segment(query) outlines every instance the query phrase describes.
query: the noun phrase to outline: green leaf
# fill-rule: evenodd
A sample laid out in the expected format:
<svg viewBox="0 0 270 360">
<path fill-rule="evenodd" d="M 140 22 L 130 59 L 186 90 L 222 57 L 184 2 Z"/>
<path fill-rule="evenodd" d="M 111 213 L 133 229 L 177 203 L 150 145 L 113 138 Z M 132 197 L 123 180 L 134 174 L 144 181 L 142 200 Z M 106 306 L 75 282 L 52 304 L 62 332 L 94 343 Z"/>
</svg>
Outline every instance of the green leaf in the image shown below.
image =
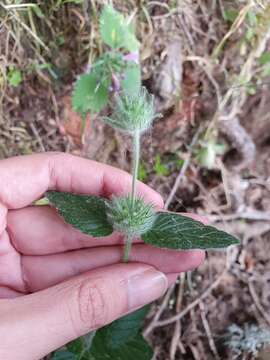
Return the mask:
<svg viewBox="0 0 270 360">
<path fill-rule="evenodd" d="M 263 78 L 264 77 L 270 76 L 270 64 L 266 64 L 264 67 L 262 74 Z"/>
<path fill-rule="evenodd" d="M 146 180 L 147 178 L 147 170 L 145 166 L 142 162 L 140 162 L 138 172 L 138 180 L 142 181 L 142 182 Z"/>
<path fill-rule="evenodd" d="M 54 352 L 54 353 L 50 359 L 53 360 L 78 360 L 77 356 L 73 353 L 69 351 L 65 350 L 61 350 Z"/>
<path fill-rule="evenodd" d="M 185 216 L 167 212 L 158 212 L 152 229 L 142 235 L 141 236 L 145 243 L 157 247 L 181 250 L 196 249 L 205 249 L 224 248 L 231 245 L 240 243 L 235 237 L 225 232 L 219 230 L 214 227 L 204 225 L 200 222 Z"/>
<path fill-rule="evenodd" d="M 98 113 L 107 103 L 108 99 L 108 90 L 109 82 L 107 79 L 103 79 L 103 81 L 100 81 L 100 78 L 93 72 L 81 75 L 75 84 L 74 89 L 72 96 L 72 103 L 73 109 L 83 115 L 84 115 L 88 112 Z"/>
<path fill-rule="evenodd" d="M 78 195 L 62 192 L 51 191 L 46 193 L 46 196 L 51 204 L 56 208 L 65 221 L 77 229 L 86 234 L 96 237 L 106 236 L 111 234 L 114 230 L 107 220 L 105 204 L 105 200 L 103 198 L 94 196 Z"/>
<path fill-rule="evenodd" d="M 230 9 L 226 9 L 224 12 L 223 16 L 224 20 L 232 23 L 235 21 L 239 13 L 237 10 Z"/>
<path fill-rule="evenodd" d="M 76 355 L 78 360 L 88 360 L 90 359 L 89 355 L 89 351 L 91 347 L 92 343 L 92 341 L 96 333 L 95 331 L 91 332 L 84 336 L 80 337 L 66 345 L 67 350 L 75 354 Z"/>
<path fill-rule="evenodd" d="M 33 205 L 37 206 L 41 206 L 48 205 L 49 203 L 48 199 L 45 197 L 42 198 L 33 202 Z"/>
<path fill-rule="evenodd" d="M 137 334 L 134 338 L 130 339 L 127 343 L 117 348 L 111 348 L 107 346 L 104 342 L 102 334 L 98 331 L 93 343 L 90 353 L 89 359 L 94 360 L 138 360 L 151 360 L 153 355 L 152 349 L 150 347 L 140 334 Z"/>
<path fill-rule="evenodd" d="M 151 360 L 153 354 L 151 349 L 147 343 L 139 333 L 143 320 L 148 310 L 148 306 L 141 309 L 120 319 L 115 321 L 111 324 L 99 330 L 94 338 L 90 351 L 90 359 L 95 360 L 145 360 Z"/>
<path fill-rule="evenodd" d="M 16 87 L 20 84 L 22 80 L 22 76 L 20 71 L 15 69 L 10 69 L 7 76 L 7 79 L 10 86 Z"/>
<path fill-rule="evenodd" d="M 265 65 L 269 63 L 270 63 L 270 52 L 264 52 L 259 58 L 259 64 L 261 65 Z"/>
<path fill-rule="evenodd" d="M 40 17 L 38 18 L 43 19 L 45 16 L 41 9 L 38 5 L 36 5 L 32 7 L 33 10 L 37 17 Z"/>
<path fill-rule="evenodd" d="M 161 161 L 161 159 L 160 155 L 156 155 L 155 158 L 155 160 L 153 168 L 157 176 L 168 176 L 169 172 L 167 168 Z"/>
<path fill-rule="evenodd" d="M 109 347 L 113 348 L 117 348 L 125 343 L 136 335 L 139 331 L 142 325 L 144 319 L 150 307 L 146 306 L 138 310 L 115 321 L 109 325 L 101 329 L 103 336 L 104 340 Z"/>
<path fill-rule="evenodd" d="M 85 1 L 83 0 L 64 0 L 63 4 L 70 3 L 77 4 L 81 4 Z"/>
<path fill-rule="evenodd" d="M 216 149 L 216 144 L 214 141 L 210 141 L 204 144 L 203 144 L 202 148 L 198 151 L 197 158 L 198 161 L 200 165 L 207 168 L 208 169 L 213 169 L 214 165 L 215 165 L 217 152 Z"/>
<path fill-rule="evenodd" d="M 130 51 L 137 51 L 139 47 L 139 43 L 134 34 L 132 29 L 127 22 L 122 14 L 116 11 L 112 6 L 108 5 L 104 6 L 100 19 L 100 31 L 103 42 L 109 46 L 114 49 L 124 48 Z"/>
<path fill-rule="evenodd" d="M 139 91 L 141 87 L 141 79 L 140 68 L 139 66 L 134 64 L 135 65 L 129 66 L 124 70 L 123 74 L 124 78 L 121 82 L 121 86 L 124 91 L 127 95 L 131 95 L 135 93 L 139 93 Z"/>
<path fill-rule="evenodd" d="M 255 12 L 254 12 L 250 10 L 247 13 L 246 17 L 247 21 L 250 26 L 254 27 L 256 26 L 258 21 Z"/>
<path fill-rule="evenodd" d="M 81 354 L 84 350 L 84 346 L 83 337 L 80 337 L 75 340 L 67 344 L 66 347 L 68 351 L 78 355 L 79 354 Z"/>
</svg>

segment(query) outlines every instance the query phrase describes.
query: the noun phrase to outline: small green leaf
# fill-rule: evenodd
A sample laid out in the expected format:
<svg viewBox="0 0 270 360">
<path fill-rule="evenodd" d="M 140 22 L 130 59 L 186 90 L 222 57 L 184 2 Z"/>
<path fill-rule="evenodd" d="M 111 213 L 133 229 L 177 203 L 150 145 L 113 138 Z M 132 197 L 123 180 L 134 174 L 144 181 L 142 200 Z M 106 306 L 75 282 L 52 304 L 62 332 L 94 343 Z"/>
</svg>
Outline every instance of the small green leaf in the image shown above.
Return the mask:
<svg viewBox="0 0 270 360">
<path fill-rule="evenodd" d="M 270 63 L 270 52 L 264 52 L 259 58 L 259 64 L 261 65 L 265 65 L 269 63 Z"/>
<path fill-rule="evenodd" d="M 266 64 L 264 67 L 262 74 L 263 78 L 264 77 L 270 76 L 270 64 Z"/>
<path fill-rule="evenodd" d="M 63 4 L 70 3 L 77 4 L 81 4 L 85 1 L 83 0 L 64 0 L 63 3 Z"/>
<path fill-rule="evenodd" d="M 123 47 L 129 51 L 132 52 L 138 51 L 140 44 L 135 35 L 134 32 L 133 28 L 130 26 L 129 26 L 123 31 L 125 31 L 125 35 L 123 43 Z"/>
<path fill-rule="evenodd" d="M 125 69 L 125 70 L 123 74 L 124 78 L 121 82 L 121 86 L 124 91 L 127 95 L 131 95 L 135 93 L 139 93 L 141 86 L 141 79 L 140 68 L 139 66 L 134 64 L 135 65 L 129 66 Z"/>
<path fill-rule="evenodd" d="M 65 221 L 77 229 L 86 234 L 96 237 L 106 236 L 111 234 L 113 230 L 112 226 L 107 220 L 105 201 L 103 198 L 94 196 L 78 195 L 62 192 L 51 191 L 46 193 L 46 196 L 49 201 L 58 211 Z"/>
<path fill-rule="evenodd" d="M 255 32 L 253 28 L 248 28 L 245 35 L 246 40 L 248 41 L 252 40 L 253 36 L 254 38 Z"/>
<path fill-rule="evenodd" d="M 258 21 L 255 12 L 254 12 L 250 10 L 247 13 L 246 17 L 247 21 L 250 26 L 254 27 L 256 26 Z"/>
<path fill-rule="evenodd" d="M 103 8 L 100 19 L 100 31 L 103 42 L 109 46 L 114 49 L 124 48 L 131 52 L 139 49 L 139 43 L 136 38 L 131 27 L 129 25 L 122 14 L 116 11 L 112 6 L 108 5 Z"/>
<path fill-rule="evenodd" d="M 90 359 L 97 360 L 147 360 L 151 360 L 153 354 L 151 349 L 147 343 L 139 333 L 143 320 L 148 310 L 148 306 L 141 309 L 120 319 L 115 321 L 111 324 L 99 330 L 94 338 L 90 351 Z"/>
<path fill-rule="evenodd" d="M 42 198 L 33 202 L 33 205 L 37 206 L 41 206 L 48 205 L 49 203 L 48 199 L 45 197 Z"/>
<path fill-rule="evenodd" d="M 156 155 L 155 158 L 155 160 L 153 168 L 157 176 L 168 176 L 169 172 L 167 167 L 161 162 L 161 158 L 160 155 Z"/>
<path fill-rule="evenodd" d="M 224 20 L 232 23 L 235 21 L 239 13 L 237 10 L 230 9 L 226 9 L 223 14 L 223 16 Z"/>
<path fill-rule="evenodd" d="M 199 150 L 197 155 L 197 159 L 200 165 L 208 169 L 213 169 L 215 164 L 217 152 L 216 153 L 215 142 L 211 141 L 207 142 L 209 143 L 204 144 L 204 146 Z"/>
<path fill-rule="evenodd" d="M 84 115 L 88 112 L 98 113 L 107 103 L 108 99 L 108 91 L 109 81 L 107 80 L 100 81 L 100 80 L 94 72 L 89 73 L 81 75 L 75 84 L 74 89 L 72 96 L 72 103 L 73 109 L 83 115 Z"/>
<path fill-rule="evenodd" d="M 38 5 L 36 5 L 32 7 L 33 10 L 37 17 L 40 17 L 38 18 L 43 19 L 45 16 L 41 9 Z"/>
<path fill-rule="evenodd" d="M 12 69 L 9 70 L 7 77 L 8 82 L 10 86 L 16 87 L 20 84 L 22 80 L 22 76 L 20 71 L 12 68 Z"/>
<path fill-rule="evenodd" d="M 73 353 L 69 351 L 65 350 L 60 350 L 55 352 L 54 353 L 50 359 L 53 360 L 78 360 L 77 356 Z"/>
<path fill-rule="evenodd" d="M 138 172 L 138 180 L 142 181 L 142 182 L 146 180 L 147 178 L 147 170 L 145 166 L 142 162 L 140 162 Z"/>
<path fill-rule="evenodd" d="M 200 222 L 185 216 L 167 212 L 158 212 L 152 229 L 140 236 L 146 244 L 162 248 L 176 249 L 180 250 L 195 249 L 205 249 L 224 248 L 231 245 L 240 243 L 235 237 L 225 232 L 219 230 L 214 227 L 204 225 Z"/>
</svg>

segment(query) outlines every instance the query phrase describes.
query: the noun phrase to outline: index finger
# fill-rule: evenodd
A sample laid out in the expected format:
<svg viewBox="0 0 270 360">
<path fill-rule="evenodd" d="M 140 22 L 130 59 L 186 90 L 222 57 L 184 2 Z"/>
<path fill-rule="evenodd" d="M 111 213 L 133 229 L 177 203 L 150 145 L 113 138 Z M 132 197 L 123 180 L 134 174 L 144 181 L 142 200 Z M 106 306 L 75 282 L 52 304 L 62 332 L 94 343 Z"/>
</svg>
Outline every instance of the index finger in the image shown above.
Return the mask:
<svg viewBox="0 0 270 360">
<path fill-rule="evenodd" d="M 83 194 L 88 194 L 109 197 L 113 194 L 118 196 L 126 194 L 131 190 L 131 176 L 126 172 L 110 166 L 91 160 L 63 153 L 42 153 L 32 155 L 20 156 L 7 159 L 0 161 L 0 202 L 9 209 L 16 209 L 24 207 L 30 204 L 41 197 L 48 190 L 53 190 Z M 153 190 L 144 184 L 138 181 L 137 193 L 145 199 L 145 201 L 153 203 L 156 207 L 163 207 L 163 202 L 161 196 Z"/>
</svg>

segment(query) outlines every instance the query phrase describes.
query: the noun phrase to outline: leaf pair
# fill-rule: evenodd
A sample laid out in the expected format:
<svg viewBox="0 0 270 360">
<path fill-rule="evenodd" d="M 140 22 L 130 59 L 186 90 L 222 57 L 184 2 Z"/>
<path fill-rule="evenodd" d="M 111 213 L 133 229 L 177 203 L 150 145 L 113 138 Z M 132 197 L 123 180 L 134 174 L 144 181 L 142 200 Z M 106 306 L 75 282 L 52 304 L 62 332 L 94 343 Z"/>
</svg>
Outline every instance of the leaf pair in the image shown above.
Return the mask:
<svg viewBox="0 0 270 360">
<path fill-rule="evenodd" d="M 155 219 L 150 229 L 141 235 L 142 240 L 147 244 L 157 247 L 162 248 L 181 250 L 198 249 L 205 249 L 224 248 L 233 244 L 238 244 L 238 240 L 230 234 L 219 230 L 214 227 L 204 225 L 200 222 L 192 219 L 188 217 L 168 212 L 156 212 Z M 101 237 L 110 235 L 113 231 L 113 227 L 110 223 L 107 218 L 105 202 L 108 201 L 103 198 L 94 196 L 78 195 L 61 192 L 50 191 L 46 195 L 50 203 L 57 208 L 60 214 L 64 219 L 68 223 L 85 234 L 96 237 Z"/>
<path fill-rule="evenodd" d="M 107 105 L 109 97 L 109 90 L 112 80 L 112 74 L 102 79 L 101 80 L 100 73 L 94 70 L 89 73 L 81 75 L 75 84 L 72 96 L 72 108 L 83 116 L 89 112 L 98 113 Z M 140 67 L 134 63 L 130 64 L 127 63 L 118 76 L 120 78 L 120 87 L 126 95 L 131 94 L 138 93 L 140 88 L 141 82 Z"/>
</svg>

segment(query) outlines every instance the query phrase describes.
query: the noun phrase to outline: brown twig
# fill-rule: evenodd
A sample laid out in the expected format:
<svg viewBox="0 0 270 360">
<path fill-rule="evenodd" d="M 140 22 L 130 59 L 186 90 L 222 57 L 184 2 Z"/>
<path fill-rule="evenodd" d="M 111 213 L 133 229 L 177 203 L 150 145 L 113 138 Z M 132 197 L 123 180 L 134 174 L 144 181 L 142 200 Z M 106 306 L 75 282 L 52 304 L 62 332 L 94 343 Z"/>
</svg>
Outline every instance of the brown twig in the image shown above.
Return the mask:
<svg viewBox="0 0 270 360">
<path fill-rule="evenodd" d="M 42 140 L 38 132 L 38 131 L 35 126 L 34 123 L 31 123 L 30 126 L 31 129 L 36 138 L 42 152 L 45 152 L 46 150 Z"/>
<path fill-rule="evenodd" d="M 146 328 L 143 333 L 144 337 L 147 337 L 150 333 L 155 327 L 156 322 L 158 321 L 160 317 L 167 305 L 173 291 L 174 291 L 175 285 L 174 283 L 169 289 L 166 294 L 159 308 L 154 317 L 150 323 Z"/>
<path fill-rule="evenodd" d="M 211 293 L 220 283 L 222 279 L 227 272 L 226 268 L 219 276 L 201 295 L 187 306 L 184 310 L 177 314 L 167 319 L 159 321 L 157 321 L 152 325 L 152 329 L 156 327 L 159 327 L 168 325 L 180 320 L 202 301 L 204 298 L 208 297 Z"/>
<path fill-rule="evenodd" d="M 248 286 L 250 294 L 252 298 L 257 309 L 269 326 L 270 326 L 270 317 L 267 313 L 266 311 L 261 304 L 258 296 L 254 287 L 252 279 L 249 279 L 248 282 Z"/>
<path fill-rule="evenodd" d="M 209 346 L 214 356 L 215 360 L 220 360 L 220 356 L 219 355 L 214 341 L 209 323 L 206 316 L 205 305 L 202 301 L 199 304 L 200 309 L 201 313 L 201 317 L 203 326 L 205 330 L 208 340 Z"/>
<path fill-rule="evenodd" d="M 193 137 L 189 147 L 189 151 L 188 155 L 185 160 L 177 177 L 174 184 L 172 189 L 165 203 L 165 204 L 164 208 L 167 209 L 171 203 L 178 189 L 182 179 L 185 174 L 190 162 L 191 157 L 192 153 L 192 150 L 198 139 L 201 130 L 200 126 L 199 129 L 198 129 Z"/>
<path fill-rule="evenodd" d="M 174 332 L 172 337 L 170 349 L 170 359 L 173 360 L 175 359 L 175 355 L 178 347 L 180 348 L 182 354 L 186 353 L 184 346 L 180 340 L 181 336 L 181 324 L 180 320 L 175 323 L 175 325 Z M 180 274 L 180 283 L 178 289 L 177 299 L 176 306 L 176 313 L 180 312 L 183 298 L 184 294 L 185 280 L 185 274 L 184 272 Z"/>
<path fill-rule="evenodd" d="M 254 209 L 250 208 L 246 208 L 244 212 L 238 213 L 226 214 L 222 215 L 222 217 L 218 215 L 208 215 L 208 218 L 210 222 L 229 221 L 240 219 L 254 220 L 259 221 L 270 221 L 270 214 L 269 212 L 261 211 Z"/>
</svg>

